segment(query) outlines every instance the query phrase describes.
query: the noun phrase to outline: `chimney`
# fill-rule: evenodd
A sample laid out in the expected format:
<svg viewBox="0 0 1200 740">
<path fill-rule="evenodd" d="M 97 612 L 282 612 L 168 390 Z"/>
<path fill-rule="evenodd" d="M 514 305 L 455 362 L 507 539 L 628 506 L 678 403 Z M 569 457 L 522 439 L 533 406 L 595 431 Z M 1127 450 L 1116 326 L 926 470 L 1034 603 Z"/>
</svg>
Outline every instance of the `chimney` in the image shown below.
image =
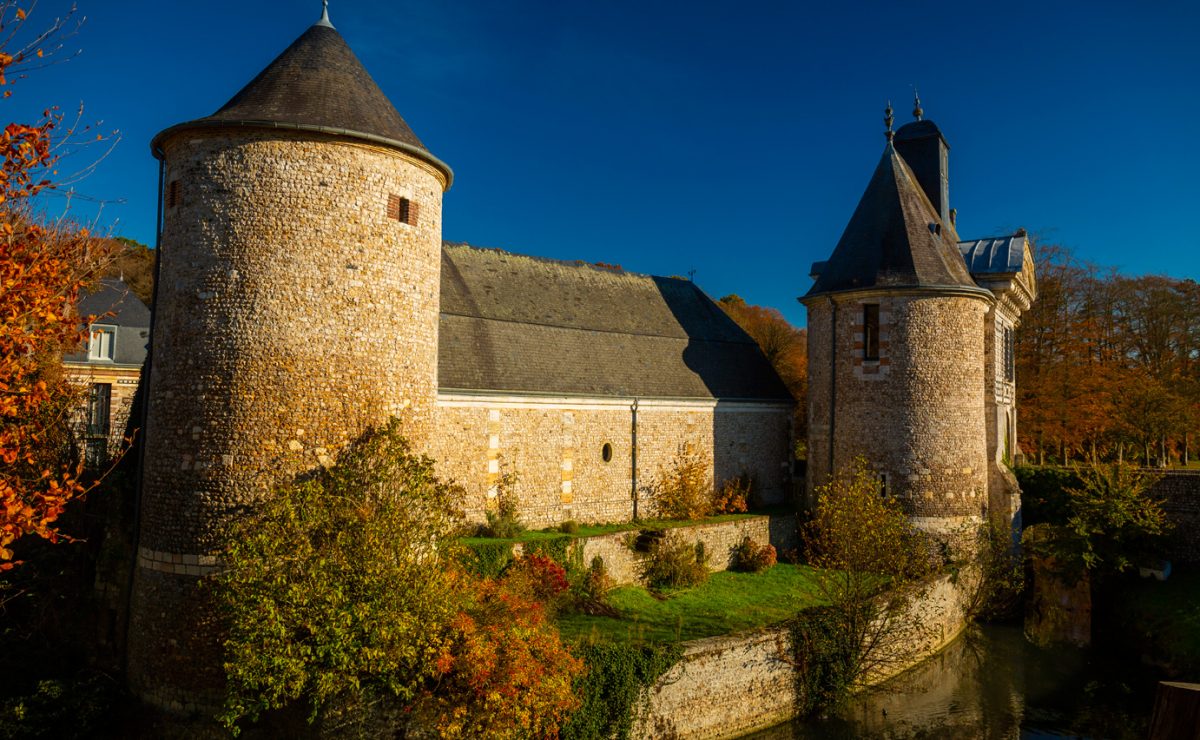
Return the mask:
<svg viewBox="0 0 1200 740">
<path fill-rule="evenodd" d="M 901 127 L 895 134 L 894 147 L 916 175 L 918 182 L 935 208 L 943 224 L 951 224 L 948 191 L 948 145 L 937 126 L 932 121 L 924 120 L 919 98 L 916 97 L 913 114 L 917 119 Z"/>
</svg>

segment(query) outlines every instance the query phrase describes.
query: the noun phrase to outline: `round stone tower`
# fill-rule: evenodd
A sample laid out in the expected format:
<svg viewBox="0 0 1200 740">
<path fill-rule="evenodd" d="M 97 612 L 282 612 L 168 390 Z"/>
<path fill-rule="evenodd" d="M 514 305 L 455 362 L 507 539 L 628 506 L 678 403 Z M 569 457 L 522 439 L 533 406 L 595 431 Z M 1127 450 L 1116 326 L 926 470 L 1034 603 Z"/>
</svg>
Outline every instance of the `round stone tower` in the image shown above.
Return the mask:
<svg viewBox="0 0 1200 740">
<path fill-rule="evenodd" d="M 418 448 L 430 432 L 436 402 L 442 195 L 453 178 L 450 169 L 426 150 L 324 15 L 214 115 L 167 128 L 153 139 L 152 150 L 161 163 L 161 229 L 136 567 L 132 596 L 128 653 L 131 686 L 146 701 L 180 710 L 218 703 L 224 683 L 218 634 L 197 580 L 215 570 L 228 523 L 263 499 L 274 484 L 328 462 L 367 426 L 398 415 Z"/>
<path fill-rule="evenodd" d="M 861 456 L 878 476 L 882 492 L 899 498 L 917 525 L 931 533 L 953 535 L 985 520 L 988 501 L 987 437 L 985 419 L 985 319 L 994 296 L 973 281 L 958 248 L 954 220 L 948 208 L 947 144 L 934 123 L 918 119 L 893 134 L 888 110 L 888 144 L 866 190 L 830 259 L 812 267 L 816 283 L 801 300 L 808 310 L 809 389 L 808 493 Z"/>
</svg>

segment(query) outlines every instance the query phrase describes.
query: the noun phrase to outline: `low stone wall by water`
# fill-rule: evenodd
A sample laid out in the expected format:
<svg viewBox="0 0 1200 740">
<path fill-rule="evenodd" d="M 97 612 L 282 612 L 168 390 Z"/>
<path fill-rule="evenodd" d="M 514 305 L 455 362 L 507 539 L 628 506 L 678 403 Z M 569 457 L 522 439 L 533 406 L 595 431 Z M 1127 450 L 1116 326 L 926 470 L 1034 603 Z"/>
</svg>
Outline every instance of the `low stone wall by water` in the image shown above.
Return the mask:
<svg viewBox="0 0 1200 740">
<path fill-rule="evenodd" d="M 684 657 L 649 690 L 648 704 L 632 736 L 710 739 L 733 738 L 789 720 L 797 715 L 797 698 L 791 661 L 792 649 L 789 631 L 781 627 L 741 634 L 686 642 Z M 886 674 L 871 676 L 872 684 L 886 680 L 936 654 L 956 638 L 967 624 L 965 580 L 972 576 L 939 576 L 912 606 L 911 617 L 925 626 L 925 639 L 913 644 L 893 646 L 905 659 Z"/>
</svg>

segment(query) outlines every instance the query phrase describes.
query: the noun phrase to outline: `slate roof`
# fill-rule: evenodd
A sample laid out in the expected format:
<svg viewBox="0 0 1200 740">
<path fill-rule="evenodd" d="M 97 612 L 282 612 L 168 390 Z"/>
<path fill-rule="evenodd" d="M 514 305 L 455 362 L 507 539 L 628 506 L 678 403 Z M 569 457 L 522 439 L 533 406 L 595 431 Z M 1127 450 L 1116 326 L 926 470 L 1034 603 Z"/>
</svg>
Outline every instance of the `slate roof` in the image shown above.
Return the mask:
<svg viewBox="0 0 1200 740">
<path fill-rule="evenodd" d="M 116 327 L 113 350 L 113 364 L 141 365 L 145 358 L 149 338 L 150 310 L 128 287 L 123 280 L 112 278 L 101 279 L 95 290 L 81 295 L 76 312 L 81 317 L 96 316 L 95 324 Z M 63 359 L 73 362 L 88 362 L 88 355 L 85 347 L 81 352 L 65 355 Z"/>
<path fill-rule="evenodd" d="M 815 283 L 804 298 L 832 292 L 873 288 L 925 287 L 964 288 L 983 292 L 972 279 L 957 248 L 958 240 L 953 225 L 943 224 L 912 171 L 893 147 L 889 144 L 832 255 L 820 271 Z"/>
<path fill-rule="evenodd" d="M 1023 269 L 1027 238 L 1024 233 L 959 242 L 958 246 L 969 271 L 972 275 L 1019 273 Z"/>
<path fill-rule="evenodd" d="M 530 257 L 497 250 L 447 243 L 443 249 L 439 351 L 439 386 L 444 390 L 478 390 L 630 397 L 792 400 L 790 395 L 753 340 L 692 282 L 681 279 L 654 277 L 590 265 Z"/>
<path fill-rule="evenodd" d="M 213 115 L 171 127 L 155 136 L 152 148 L 156 150 L 167 134 L 186 128 L 232 125 L 261 125 L 324 130 L 345 135 L 362 135 L 369 139 L 392 144 L 423 157 L 450 175 L 449 168 L 430 153 L 383 93 L 340 34 L 330 25 L 318 22 L 307 30 Z"/>
</svg>

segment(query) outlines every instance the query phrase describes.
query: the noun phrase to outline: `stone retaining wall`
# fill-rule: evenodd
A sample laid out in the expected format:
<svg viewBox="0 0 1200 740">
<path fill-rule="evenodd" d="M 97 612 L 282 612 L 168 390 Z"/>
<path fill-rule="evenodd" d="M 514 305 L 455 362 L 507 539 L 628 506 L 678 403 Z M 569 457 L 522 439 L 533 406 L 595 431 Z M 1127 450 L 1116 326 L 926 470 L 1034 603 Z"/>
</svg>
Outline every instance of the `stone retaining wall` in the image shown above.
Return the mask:
<svg viewBox="0 0 1200 740">
<path fill-rule="evenodd" d="M 1163 507 L 1168 519 L 1175 526 L 1171 535 L 1171 545 L 1169 555 L 1173 559 L 1186 562 L 1200 562 L 1200 471 L 1175 470 L 1166 472 L 1151 470 L 1149 472 L 1163 476 L 1151 489 L 1151 494 L 1161 497 Z"/>
<path fill-rule="evenodd" d="M 632 736 L 637 737 L 668 737 L 706 739 L 733 738 L 787 721 L 797 715 L 797 700 L 791 656 L 790 634 L 782 627 L 744 634 L 703 639 L 686 643 L 684 657 L 649 690 L 648 704 Z M 967 624 L 966 590 L 953 576 L 943 576 L 933 581 L 926 593 L 911 607 L 915 618 L 926 627 L 924 640 L 894 647 L 906 658 L 887 674 L 872 676 L 872 683 L 882 682 L 934 655 L 956 639 Z"/>
<path fill-rule="evenodd" d="M 702 542 L 709 559 L 709 570 L 724 571 L 729 567 L 733 550 L 747 536 L 757 544 L 772 544 L 780 554 L 797 548 L 796 516 L 792 514 L 760 516 L 723 522 L 670 529 L 667 536 L 682 538 L 691 543 Z M 587 538 L 584 544 L 583 561 L 587 565 L 597 556 L 603 559 L 610 575 L 619 584 L 635 583 L 638 578 L 638 561 L 645 555 L 633 551 L 626 543 L 638 534 L 635 530 Z"/>
</svg>

